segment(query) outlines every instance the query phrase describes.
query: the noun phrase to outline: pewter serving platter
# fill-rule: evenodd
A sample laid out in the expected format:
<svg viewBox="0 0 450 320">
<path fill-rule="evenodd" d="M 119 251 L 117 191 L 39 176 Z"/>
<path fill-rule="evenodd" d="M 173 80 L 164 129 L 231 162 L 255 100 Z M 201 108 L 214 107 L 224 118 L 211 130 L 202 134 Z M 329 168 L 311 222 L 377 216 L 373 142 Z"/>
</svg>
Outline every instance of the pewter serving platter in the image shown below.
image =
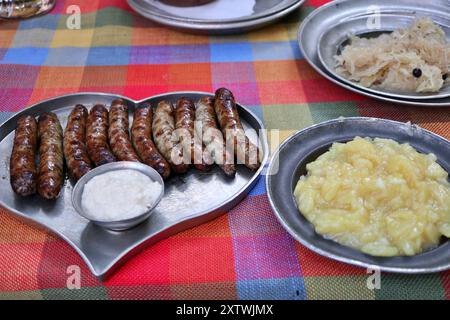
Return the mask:
<svg viewBox="0 0 450 320">
<path fill-rule="evenodd" d="M 15 195 L 10 186 L 9 173 L 9 161 L 16 123 L 19 116 L 25 114 L 36 116 L 45 111 L 52 111 L 57 114 L 63 127 L 65 127 L 69 113 L 76 104 L 83 104 L 89 108 L 98 102 L 109 106 L 114 99 L 121 98 L 129 105 L 131 115 L 135 107 L 143 102 L 149 102 L 155 107 L 160 100 L 174 102 L 183 96 L 196 101 L 203 96 L 214 96 L 210 93 L 198 92 L 174 92 L 155 96 L 139 101 L 135 101 L 120 95 L 96 93 L 80 93 L 63 96 L 41 102 L 19 112 L 0 126 L 0 205 L 7 209 L 15 215 L 52 231 L 71 245 L 82 257 L 94 275 L 102 279 L 108 275 L 115 268 L 140 249 L 176 233 L 211 220 L 225 213 L 241 201 L 256 183 L 268 157 L 268 148 L 266 136 L 258 131 L 264 128 L 262 123 L 252 112 L 238 104 L 238 111 L 247 134 L 254 143 L 259 143 L 264 155 L 260 169 L 256 173 L 238 164 L 236 177 L 232 179 L 225 176 L 216 165 L 207 173 L 200 172 L 193 168 L 187 174 L 170 177 L 165 183 L 165 193 L 163 199 L 155 209 L 149 219 L 132 229 L 120 232 L 109 231 L 97 226 L 79 215 L 72 206 L 71 195 L 74 183 L 67 179 L 61 197 L 55 201 L 47 201 L 37 196 L 22 198 Z"/>
<path fill-rule="evenodd" d="M 425 6 L 422 0 L 400 0 L 396 1 L 382 0 L 361 0 L 357 1 L 347 0 L 337 0 L 320 7 L 311 13 L 302 23 L 298 32 L 298 42 L 303 56 L 314 69 L 327 79 L 344 88 L 363 95 L 383 101 L 402 105 L 406 105 L 430 107 L 445 107 L 450 106 L 450 97 L 438 99 L 429 99 L 417 100 L 397 98 L 371 92 L 364 88 L 360 88 L 351 83 L 344 82 L 327 71 L 326 67 L 320 62 L 318 51 L 318 42 L 322 34 L 329 31 L 333 26 L 352 20 L 360 18 L 373 19 L 374 13 L 378 13 L 382 16 L 390 15 L 394 15 L 406 17 L 417 16 L 428 16 L 442 25 L 445 25 L 448 31 L 449 25 L 444 22 L 449 20 L 448 13 L 450 10 L 450 3 L 446 0 L 440 0 L 428 1 Z"/>
<path fill-rule="evenodd" d="M 421 153 L 435 153 L 437 161 L 446 171 L 450 173 L 450 142 L 443 138 L 431 132 L 414 125 L 383 119 L 358 117 L 331 120 L 304 129 L 296 133 L 282 143 L 276 152 L 272 156 L 266 176 L 266 187 L 270 203 L 276 216 L 285 229 L 298 241 L 311 250 L 323 256 L 346 263 L 361 267 L 376 267 L 383 271 L 402 273 L 426 273 L 443 271 L 450 268 L 450 239 L 443 239 L 438 247 L 414 256 L 384 257 L 371 256 L 328 239 L 316 233 L 313 226 L 298 210 L 293 193 L 300 176 L 306 175 L 306 164 L 315 160 L 329 149 L 334 142 L 347 142 L 358 136 L 375 138 L 375 137 L 392 139 L 400 143 L 408 143 Z"/>
<path fill-rule="evenodd" d="M 271 15 L 288 8 L 298 2 L 298 0 L 215 0 L 207 4 L 195 6 L 182 7 L 166 4 L 158 0 L 135 0 L 135 2 L 139 2 L 142 8 L 147 12 L 164 18 L 184 21 L 206 23 L 218 23 L 239 22 L 258 19 Z"/>
<path fill-rule="evenodd" d="M 144 0 L 127 0 L 130 7 L 139 14 L 157 23 L 180 30 L 194 33 L 207 34 L 233 34 L 242 33 L 262 27 L 277 21 L 301 6 L 305 0 L 289 1 L 290 6 L 283 6 L 283 9 L 277 10 L 263 14 L 259 11 L 260 16 L 256 17 L 251 15 L 242 17 L 235 19 L 198 20 L 186 18 L 177 17 L 173 15 L 169 16 L 165 16 L 148 9 L 148 3 Z M 285 2 L 285 0 L 259 0 L 255 6 L 256 10 L 260 8 L 268 7 L 263 3 L 276 3 Z M 199 10 L 199 15 L 204 16 L 203 11 Z M 279 6 L 272 6 L 273 9 Z M 198 6 L 200 9 L 202 6 Z"/>
<path fill-rule="evenodd" d="M 395 98 L 404 99 L 422 100 L 427 99 L 438 99 L 450 97 L 450 83 L 445 84 L 438 93 L 423 93 L 407 92 L 403 93 L 390 91 L 386 89 L 369 88 L 347 79 L 335 71 L 336 61 L 334 57 L 339 54 L 344 47 L 349 43 L 349 35 L 355 35 L 360 37 L 377 36 L 383 33 L 388 33 L 400 28 L 405 28 L 411 25 L 417 15 L 404 13 L 406 14 L 379 14 L 380 24 L 376 29 L 367 29 L 367 17 L 359 17 L 341 22 L 333 26 L 322 34 L 319 39 L 317 51 L 320 62 L 329 73 L 339 80 L 363 90 L 376 94 Z M 440 26 L 446 33 L 450 40 L 450 20 L 436 19 L 433 21 Z"/>
</svg>

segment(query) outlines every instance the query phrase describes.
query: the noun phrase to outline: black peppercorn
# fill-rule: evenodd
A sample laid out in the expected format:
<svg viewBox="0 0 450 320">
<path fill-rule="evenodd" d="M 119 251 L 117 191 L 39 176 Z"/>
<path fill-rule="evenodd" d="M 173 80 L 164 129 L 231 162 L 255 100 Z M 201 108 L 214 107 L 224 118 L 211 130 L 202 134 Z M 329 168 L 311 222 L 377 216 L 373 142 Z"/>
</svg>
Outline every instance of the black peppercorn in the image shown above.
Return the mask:
<svg viewBox="0 0 450 320">
<path fill-rule="evenodd" d="M 414 77 L 418 78 L 421 77 L 422 74 L 422 70 L 419 68 L 414 68 L 412 73 Z"/>
</svg>

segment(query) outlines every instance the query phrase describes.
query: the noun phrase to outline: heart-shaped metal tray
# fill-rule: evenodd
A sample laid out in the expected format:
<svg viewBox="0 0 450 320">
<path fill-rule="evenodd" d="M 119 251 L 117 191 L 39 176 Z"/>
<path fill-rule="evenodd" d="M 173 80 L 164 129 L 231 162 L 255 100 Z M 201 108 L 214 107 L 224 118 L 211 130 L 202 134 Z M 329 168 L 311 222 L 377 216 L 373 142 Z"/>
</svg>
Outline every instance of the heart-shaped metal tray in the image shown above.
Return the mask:
<svg viewBox="0 0 450 320">
<path fill-rule="evenodd" d="M 216 165 L 210 172 L 205 173 L 192 169 L 187 174 L 170 177 L 165 184 L 165 195 L 149 219 L 135 228 L 121 232 L 115 232 L 100 228 L 77 214 L 71 203 L 71 194 L 74 184 L 70 179 L 66 180 L 61 196 L 55 201 L 48 201 L 37 196 L 22 198 L 15 195 L 10 186 L 9 161 L 12 148 L 15 127 L 18 117 L 24 114 L 36 116 L 45 111 L 52 111 L 56 113 L 63 127 L 65 127 L 69 113 L 76 104 L 83 104 L 88 108 L 99 102 L 109 106 L 114 99 L 120 98 L 127 102 L 130 109 L 130 120 L 133 109 L 143 102 L 149 102 L 155 107 L 160 100 L 174 102 L 183 96 L 195 101 L 204 96 L 214 96 L 210 93 L 200 92 L 175 92 L 155 96 L 139 101 L 135 101 L 123 96 L 103 93 L 76 93 L 47 100 L 34 105 L 16 114 L 0 126 L 0 205 L 19 217 L 50 230 L 65 240 L 80 254 L 94 275 L 103 280 L 121 263 L 144 247 L 179 232 L 211 220 L 225 213 L 241 201 L 256 183 L 268 159 L 268 146 L 263 124 L 252 112 L 238 104 L 238 111 L 247 134 L 254 143 L 259 143 L 264 154 L 261 167 L 256 172 L 239 165 L 234 179 L 227 178 Z"/>
</svg>

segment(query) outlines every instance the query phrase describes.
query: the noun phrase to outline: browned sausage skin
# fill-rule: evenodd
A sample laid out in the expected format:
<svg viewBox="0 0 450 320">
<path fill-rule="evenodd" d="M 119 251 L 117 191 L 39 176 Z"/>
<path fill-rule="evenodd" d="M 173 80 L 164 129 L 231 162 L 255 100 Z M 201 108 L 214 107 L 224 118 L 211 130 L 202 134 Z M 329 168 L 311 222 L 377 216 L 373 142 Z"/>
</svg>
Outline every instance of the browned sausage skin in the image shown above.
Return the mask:
<svg viewBox="0 0 450 320">
<path fill-rule="evenodd" d="M 175 112 L 175 121 L 176 133 L 183 148 L 184 152 L 190 156 L 190 163 L 194 164 L 194 167 L 202 171 L 206 171 L 210 169 L 210 165 L 213 162 L 208 153 L 203 153 L 202 141 L 194 133 L 195 107 L 193 101 L 183 97 L 177 101 Z"/>
<path fill-rule="evenodd" d="M 117 99 L 112 102 L 111 108 L 109 114 L 109 125 L 108 134 L 110 146 L 113 153 L 118 161 L 122 161 L 141 162 L 133 147 L 130 140 L 129 129 L 128 111 L 128 107 L 123 100 Z"/>
<path fill-rule="evenodd" d="M 96 104 L 90 111 L 87 123 L 87 135 L 86 139 L 88 155 L 95 165 L 98 166 L 116 161 L 115 157 L 112 153 L 108 141 L 108 128 L 109 124 L 108 117 L 108 111 L 104 105 Z"/>
<path fill-rule="evenodd" d="M 202 140 L 206 147 L 206 150 L 228 177 L 235 177 L 236 169 L 234 163 L 234 154 L 231 154 L 227 151 L 222 133 L 218 128 L 214 106 L 214 98 L 206 96 L 200 99 L 196 105 L 196 126 L 195 128 L 198 136 L 202 136 Z"/>
<path fill-rule="evenodd" d="M 10 160 L 10 181 L 13 191 L 20 196 L 29 196 L 36 193 L 37 175 L 35 160 L 37 145 L 37 124 L 34 117 L 28 115 L 19 117 L 17 123 L 12 152 Z"/>
<path fill-rule="evenodd" d="M 236 156 L 239 162 L 244 164 L 250 169 L 255 170 L 260 167 L 259 152 L 258 147 L 249 141 L 248 137 L 246 136 L 238 114 L 235 99 L 231 91 L 225 88 L 219 88 L 215 94 L 215 109 L 222 132 L 227 142 L 227 148 L 231 144 L 233 147 Z M 232 139 L 231 143 L 228 143 L 230 139 Z"/>
<path fill-rule="evenodd" d="M 87 152 L 86 145 L 86 125 L 88 112 L 85 106 L 81 105 L 76 105 L 69 115 L 67 124 L 64 133 L 64 154 L 69 173 L 69 174 L 73 179 L 78 180 L 93 168 Z"/>
<path fill-rule="evenodd" d="M 185 159 L 182 147 L 176 139 L 174 135 L 175 127 L 173 106 L 169 103 L 165 101 L 162 101 L 158 103 L 153 119 L 152 128 L 153 137 L 157 148 L 171 166 L 172 170 L 176 173 L 185 173 L 189 168 L 188 163 L 191 159 Z"/>
<path fill-rule="evenodd" d="M 55 113 L 47 112 L 40 115 L 38 122 L 38 133 L 40 158 L 39 165 L 39 173 L 37 189 L 38 193 L 44 198 L 49 200 L 56 199 L 60 193 L 64 183 L 64 167 L 63 144 L 63 130 Z"/>
<path fill-rule="evenodd" d="M 169 163 L 164 158 L 158 151 L 152 140 L 152 130 L 153 110 L 150 104 L 144 102 L 144 104 L 135 109 L 131 131 L 131 136 L 132 142 L 139 156 L 144 163 L 152 167 L 165 179 L 169 177 L 171 172 Z"/>
</svg>

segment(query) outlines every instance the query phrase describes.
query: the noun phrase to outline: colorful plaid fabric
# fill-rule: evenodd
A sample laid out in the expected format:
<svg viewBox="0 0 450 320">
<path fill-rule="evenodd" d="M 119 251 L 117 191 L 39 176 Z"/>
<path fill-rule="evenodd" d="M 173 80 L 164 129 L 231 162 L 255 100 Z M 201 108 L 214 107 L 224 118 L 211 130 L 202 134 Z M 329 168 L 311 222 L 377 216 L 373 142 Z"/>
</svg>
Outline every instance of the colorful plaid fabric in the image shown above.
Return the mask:
<svg viewBox="0 0 450 320">
<path fill-rule="evenodd" d="M 169 91 L 188 90 L 212 91 L 223 85 L 233 90 L 241 103 L 248 106 L 262 118 L 269 129 L 281 129 L 283 138 L 308 125 L 341 116 L 368 116 L 410 121 L 450 139 L 450 109 L 413 108 L 379 102 L 342 89 L 317 74 L 302 57 L 296 41 L 296 34 L 300 21 L 316 7 L 328 1 L 311 0 L 298 11 L 276 24 L 247 34 L 232 36 L 203 36 L 180 33 L 155 24 L 132 12 L 124 0 L 57 0 L 57 6 L 50 14 L 31 20 L 0 22 L 0 122 L 17 111 L 40 100 L 64 94 L 82 91 L 112 92 L 138 99 Z M 0 299 L 20 298 L 39 299 L 351 299 L 450 299 L 450 272 L 425 275 L 382 274 L 380 290 L 368 290 L 366 270 L 333 261 L 315 254 L 296 242 L 285 232 L 272 213 L 265 192 L 264 180 L 260 179 L 259 183 L 245 200 L 227 214 L 209 223 L 179 234 L 146 249 L 128 262 L 103 283 L 94 278 L 76 252 L 62 240 L 46 232 L 21 222 L 0 208 Z M 82 30 L 67 30 L 66 25 L 66 8 L 75 3 L 82 11 Z M 82 270 L 81 289 L 67 290 L 67 267 L 78 264 Z"/>
</svg>

